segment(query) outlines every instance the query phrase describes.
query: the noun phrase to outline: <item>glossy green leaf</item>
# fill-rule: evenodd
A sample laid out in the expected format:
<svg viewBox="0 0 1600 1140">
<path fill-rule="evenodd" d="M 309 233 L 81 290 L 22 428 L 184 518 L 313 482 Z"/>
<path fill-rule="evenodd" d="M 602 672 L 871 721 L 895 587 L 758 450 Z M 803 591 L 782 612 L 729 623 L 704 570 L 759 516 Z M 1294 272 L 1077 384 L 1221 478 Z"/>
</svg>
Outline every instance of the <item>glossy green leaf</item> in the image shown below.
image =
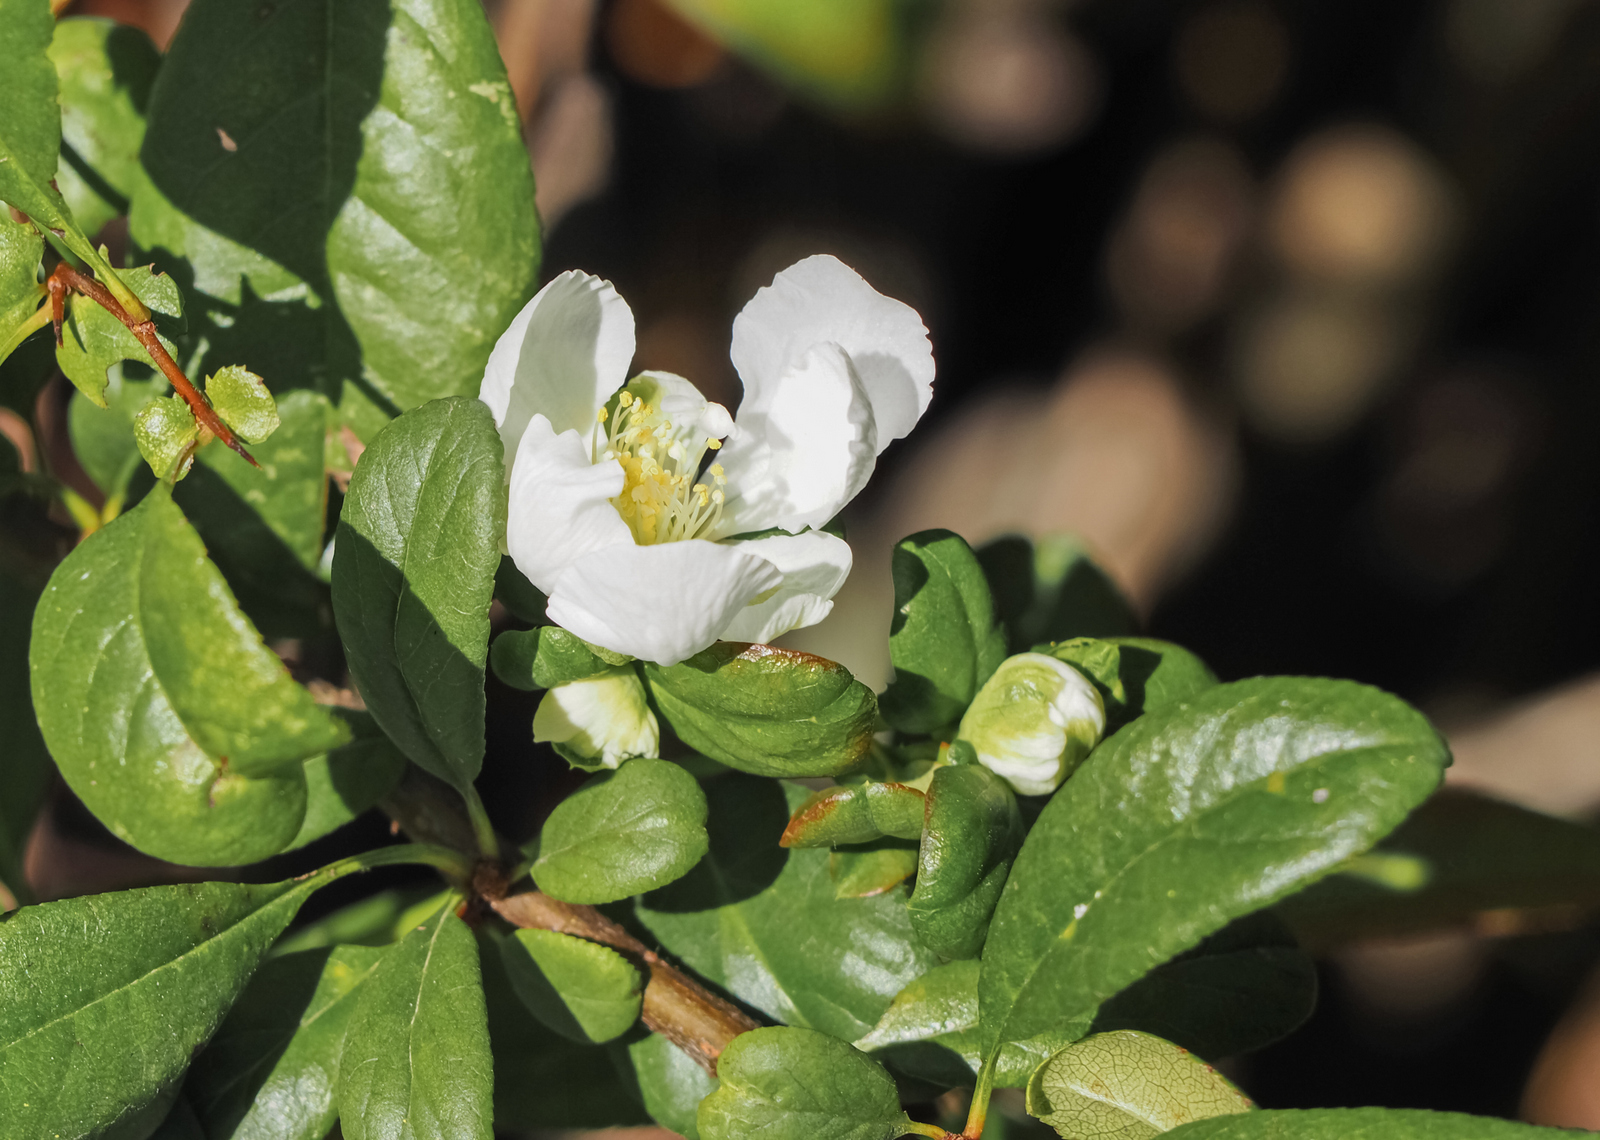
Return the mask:
<svg viewBox="0 0 1600 1140">
<path fill-rule="evenodd" d="M 590 1128 L 648 1123 L 649 1119 L 628 1080 L 616 1070 L 613 1051 L 624 1048 L 619 1041 L 607 1046 L 583 1046 L 553 1033 L 533 1017 L 511 988 L 499 950 L 480 928 L 480 961 L 494 1063 L 494 1118 L 497 1128 L 527 1132 L 559 1128 Z"/>
<path fill-rule="evenodd" d="M 688 872 L 708 851 L 706 796 L 693 776 L 674 763 L 650 759 L 632 759 L 614 771 L 597 774 L 555 808 L 542 829 L 532 875 L 541 890 L 565 902 L 606 903 L 666 885 Z"/>
<path fill-rule="evenodd" d="M 1034 647 L 1038 652 L 1047 653 L 1078 668 L 1093 683 L 1104 701 L 1108 734 L 1138 716 L 1188 698 L 1218 683 L 1215 675 L 1198 657 L 1176 644 L 1147 638 L 1075 638 L 1062 642 Z"/>
<path fill-rule="evenodd" d="M 1014 796 L 1004 780 L 980 765 L 963 764 L 938 769 L 928 791 L 926 821 L 921 840 L 916 885 L 908 905 L 913 927 L 926 944 L 943 958 L 974 958 L 982 951 L 991 916 L 1026 832 Z"/>
<path fill-rule="evenodd" d="M 287 848 L 296 849 L 343 826 L 370 810 L 402 780 L 409 762 L 376 727 L 369 715 L 334 709 L 351 726 L 356 738 L 328 753 L 307 760 L 303 766 L 306 782 L 306 811 L 300 829 Z"/>
<path fill-rule="evenodd" d="M 1243 1115 L 1218 1117 L 1185 1125 L 1172 1133 L 1174 1140 L 1542 1140 L 1574 1136 L 1571 1130 L 1539 1127 L 1511 1121 L 1453 1113 L 1409 1109 L 1355 1108 L 1335 1109 L 1254 1111 Z"/>
<path fill-rule="evenodd" d="M 0 123 L 0 198 L 40 221 L 52 226 L 71 217 L 65 203 L 50 184 L 56 173 L 61 134 L 57 73 L 47 54 L 54 29 L 54 18 L 49 6 L 34 0 L 0 0 L 0 73 L 7 77 L 7 113 Z"/>
<path fill-rule="evenodd" d="M 1263 678 L 1212 687 L 1188 701 L 1139 718 L 1102 744 L 1048 803 L 1022 848 L 991 925 L 980 985 L 983 1027 L 990 1041 L 1024 1039 L 1091 1010 L 1141 976 L 1233 918 L 1272 903 L 1381 839 L 1437 787 L 1449 752 L 1426 719 L 1394 696 L 1351 682 L 1300 678 Z"/>
<path fill-rule="evenodd" d="M 439 396 L 476 393 L 492 344 L 533 291 L 540 256 L 531 174 L 512 95 L 491 29 L 477 0 L 326 0 L 288 5 L 240 5 L 229 0 L 200 0 L 190 5 L 152 91 L 142 155 L 150 180 L 134 193 L 133 236 L 140 245 L 187 259 L 206 311 L 232 318 L 208 368 L 238 359 L 275 386 L 315 386 L 343 405 L 351 383 L 404 410 Z"/>
<path fill-rule="evenodd" d="M 632 1077 L 639 1098 L 652 1119 L 662 1126 L 690 1140 L 700 1140 L 697 1119 L 698 1108 L 703 1099 L 718 1087 L 718 1079 L 707 1073 L 686 1053 L 660 1034 L 650 1033 L 622 1047 L 616 1044 L 611 1047 L 613 1059 Z"/>
<path fill-rule="evenodd" d="M 1211 1066 L 1180 1047 L 1153 1035 L 1126 1030 L 1095 1034 L 1073 1044 L 1051 1057 L 1034 1075 L 1027 1088 L 1027 1110 L 1069 1140 L 1147 1140 L 1192 1121 L 1248 1112 L 1253 1103 Z"/>
<path fill-rule="evenodd" d="M 1600 828 L 1557 818 L 1451 787 L 1426 802 L 1372 853 L 1357 858 L 1333 875 L 1278 903 L 1277 911 L 1310 947 L 1324 947 L 1355 939 L 1397 936 L 1464 926 L 1483 913 L 1559 907 L 1588 907 L 1600 902 Z"/>
<path fill-rule="evenodd" d="M 696 1121 L 703 1140 L 744 1140 L 755 1135 L 774 1140 L 814 1140 L 817 1136 L 838 1140 L 891 1140 L 910 1131 L 908 1118 L 901 1108 L 893 1079 L 879 1064 L 839 1039 L 810 1029 L 769 1026 L 738 1035 L 718 1059 L 719 1087 L 702 1101 Z"/>
<path fill-rule="evenodd" d="M 174 1089 L 197 1048 L 210 1037 L 272 943 L 308 896 L 328 879 L 322 876 L 264 885 L 206 883 L 151 887 L 22 908 L 0 926 L 0 1133 L 7 1136 L 88 1135 L 130 1118 Z"/>
<path fill-rule="evenodd" d="M 223 420 L 248 442 L 254 444 L 262 443 L 278 429 L 280 422 L 278 411 L 272 396 L 261 377 L 238 365 L 231 365 L 220 369 L 204 381 L 206 396 Z"/>
<path fill-rule="evenodd" d="M 338 527 L 333 565 L 334 610 L 354 681 L 376 721 L 412 760 L 431 773 L 464 788 L 477 776 L 484 752 L 485 676 L 493 582 L 506 521 L 506 490 L 500 438 L 487 407 L 476 399 L 456 397 L 427 403 L 394 421 L 366 449 L 350 484 Z"/>
<path fill-rule="evenodd" d="M 56 352 L 60 369 L 88 399 L 96 405 L 104 408 L 109 368 L 127 359 L 155 369 L 155 361 L 124 324 L 103 307 L 83 295 L 72 295 L 61 343 Z M 182 330 L 182 299 L 178 285 L 170 276 L 157 272 L 149 265 L 119 271 L 124 284 L 151 310 L 161 342 L 171 355 L 177 353 L 171 338 Z"/>
<path fill-rule="evenodd" d="M 490 660 L 496 676 L 507 685 L 526 691 L 536 691 L 606 672 L 613 666 L 598 656 L 586 642 L 559 626 L 541 626 L 527 631 L 509 630 L 499 635 L 493 643 Z"/>
<path fill-rule="evenodd" d="M 435 889 L 437 883 L 405 888 L 391 888 L 341 908 L 296 930 L 282 939 L 274 949 L 275 956 L 348 944 L 370 946 L 385 946 L 396 941 L 417 924 L 412 908 L 423 907 L 423 918 L 431 917 L 446 900 L 448 892 Z"/>
<path fill-rule="evenodd" d="M 833 850 L 830 854 L 829 871 L 834 883 L 835 897 L 842 899 L 871 897 L 885 892 L 910 878 L 917 870 L 917 845 L 909 841 L 889 839 L 866 845 L 858 845 Z"/>
<path fill-rule="evenodd" d="M 587 1043 L 604 1043 L 620 1035 L 638 1022 L 644 981 L 635 966 L 612 948 L 549 930 L 518 930 L 500 940 L 500 950 L 508 978 L 521 1001 L 546 1026 L 569 1039 Z"/>
<path fill-rule="evenodd" d="M 37 599 L 37 592 L 0 570 L 0 737 L 6 744 L 0 751 L 0 868 L 0 881 L 18 901 L 31 901 L 23 873 L 24 852 L 37 814 L 49 789 L 55 771 L 34 717 L 28 678 L 28 649 L 31 621 Z"/>
<path fill-rule="evenodd" d="M 180 511 L 158 487 L 141 504 L 80 544 L 57 570 L 36 611 L 30 657 L 34 703 L 44 738 L 68 782 L 95 814 L 123 839 L 158 857 L 198 865 L 244 864 L 281 850 L 299 830 L 305 810 L 304 760 L 346 742 L 349 730 L 296 683 L 234 604 L 231 594 Z"/>
<path fill-rule="evenodd" d="M 854 1040 L 880 1018 L 896 993 L 937 962 L 911 930 L 903 886 L 870 898 L 838 900 L 829 870 L 829 853 L 822 850 L 783 850 L 775 843 L 791 811 L 808 796 L 803 788 L 729 774 L 705 785 L 710 807 L 710 852 L 697 868 L 670 886 L 644 897 L 637 914 L 668 952 L 703 976 L 777 1020 Z"/>
<path fill-rule="evenodd" d="M 775 777 L 825 776 L 839 774 L 859 763 L 869 750 L 876 717 L 876 700 L 871 690 L 856 680 L 845 666 L 809 654 L 763 645 L 721 642 L 682 663 L 664 668 L 647 662 L 643 670 L 655 702 L 682 741 L 696 751 L 744 772 Z"/>
<path fill-rule="evenodd" d="M 1010 653 L 1022 652 L 1037 644 L 1080 637 L 1109 638 L 1136 634 L 1141 624 L 1133 608 L 1113 581 L 1093 562 L 1082 542 L 1071 535 L 1041 535 L 1036 544 L 1019 535 L 1007 536 L 988 543 L 976 553 L 996 598 L 997 613 L 1008 629 Z"/>
<path fill-rule="evenodd" d="M 63 147 L 56 182 L 79 224 L 90 234 L 126 212 L 139 165 L 138 153 L 145 131 L 144 110 L 161 61 L 160 54 L 142 30 L 106 19 L 73 17 L 59 20 L 48 52 L 59 77 Z"/>
<path fill-rule="evenodd" d="M 5 358 L 16 343 L 17 330 L 36 313 L 45 297 L 37 281 L 43 249 L 43 240 L 31 226 L 14 222 L 7 211 L 0 211 L 0 361 Z"/>
<path fill-rule="evenodd" d="M 885 836 L 918 840 L 922 833 L 927 798 L 921 790 L 899 783 L 871 781 L 824 789 L 816 793 L 793 814 L 780 840 L 785 847 L 808 847 L 868 843 Z"/>
<path fill-rule="evenodd" d="M 139 452 L 157 478 L 171 482 L 182 479 L 191 469 L 199 432 L 199 425 L 184 400 L 175 395 L 150 401 L 134 415 L 133 434 Z"/>
<path fill-rule="evenodd" d="M 1314 962 L 1296 946 L 1292 935 L 1270 912 L 1257 912 L 1234 921 L 1187 952 L 1159 966 L 1103 1004 L 1094 1018 L 1093 1032 L 1133 1028 L 1158 1035 L 1209 1060 L 1218 1060 L 1263 1047 L 1289 1034 L 1311 1016 L 1317 997 L 1317 974 Z"/>
<path fill-rule="evenodd" d="M 537 626 L 546 621 L 547 596 L 536 588 L 517 568 L 509 556 L 503 556 L 496 574 L 495 596 L 519 619 Z M 507 684 L 516 684 L 510 680 L 506 680 Z"/>
<path fill-rule="evenodd" d="M 193 1065 L 184 1084 L 184 1094 L 210 1140 L 323 1140 L 338 1118 L 334 1093 L 344 1041 L 362 984 L 373 975 L 385 951 L 356 945 L 277 956 L 261 968 Z"/>
<path fill-rule="evenodd" d="M 187 1097 L 180 1093 L 168 1114 L 155 1131 L 149 1134 L 147 1140 L 209 1140 Z"/>
<path fill-rule="evenodd" d="M 941 529 L 911 535 L 895 546 L 892 563 L 895 603 L 889 648 L 896 675 L 880 701 L 885 719 L 904 732 L 931 732 L 957 721 L 980 687 L 1006 656 L 1006 631 L 997 624 L 991 593 L 977 558 L 961 536 Z"/>
<path fill-rule="evenodd" d="M 984 1057 L 979 1032 L 979 962 L 970 959 L 954 961 L 934 968 L 913 980 L 898 994 L 872 1030 L 855 1041 L 856 1048 L 874 1052 L 912 1073 L 952 1083 L 972 1083 Z M 1024 1087 L 1037 1067 L 1050 1056 L 1089 1031 L 1090 1019 L 1085 1017 L 1025 1041 L 1005 1044 L 993 1075 L 995 1087 Z M 938 1064 L 940 1052 L 952 1057 Z M 950 1059 L 960 1068 L 951 1071 Z M 928 1072 L 930 1061 L 938 1066 Z"/>
<path fill-rule="evenodd" d="M 340 1057 L 336 1090 L 341 1130 L 349 1140 L 492 1140 L 492 1060 L 476 941 L 468 928 L 448 905 L 385 952 L 374 974 L 363 984 Z"/>
</svg>

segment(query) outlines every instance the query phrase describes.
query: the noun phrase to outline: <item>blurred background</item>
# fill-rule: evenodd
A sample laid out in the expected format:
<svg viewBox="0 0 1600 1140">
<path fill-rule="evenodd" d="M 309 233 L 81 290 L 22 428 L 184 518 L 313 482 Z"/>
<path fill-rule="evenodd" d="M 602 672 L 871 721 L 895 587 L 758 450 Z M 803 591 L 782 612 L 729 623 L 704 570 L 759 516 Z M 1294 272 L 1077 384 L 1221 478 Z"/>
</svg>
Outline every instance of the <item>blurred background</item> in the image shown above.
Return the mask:
<svg viewBox="0 0 1600 1140">
<path fill-rule="evenodd" d="M 906 533 L 936 525 L 977 542 L 1009 532 L 1075 531 L 1147 618 L 1150 634 L 1189 645 L 1227 680 L 1266 672 L 1346 675 L 1393 690 L 1426 710 L 1452 739 L 1458 782 L 1577 820 L 1600 815 L 1600 596 L 1594 588 L 1600 528 L 1600 4 L 1574 0 L 486 0 L 523 118 L 547 234 L 545 276 L 574 266 L 613 279 L 638 316 L 638 366 L 681 372 L 730 407 L 740 395 L 727 353 L 732 316 L 777 271 L 806 253 L 833 252 L 925 317 L 939 367 L 934 406 L 916 434 L 891 449 L 847 522 L 858 565 L 830 620 L 790 641 L 840 660 L 879 688 L 888 679 L 889 547 Z M 1600 1127 L 1600 927 L 1581 915 L 1538 924 L 1486 917 L 1471 929 L 1342 949 L 1324 961 L 1322 1008 L 1295 1037 L 1230 1067 L 1249 1092 L 1271 1108 L 1375 1103 L 1522 1116 L 1544 1123 Z M 184 0 L 75 0 L 66 10 L 136 23 L 165 45 Z M 530 702 L 499 691 L 496 731 L 525 751 Z"/>
</svg>

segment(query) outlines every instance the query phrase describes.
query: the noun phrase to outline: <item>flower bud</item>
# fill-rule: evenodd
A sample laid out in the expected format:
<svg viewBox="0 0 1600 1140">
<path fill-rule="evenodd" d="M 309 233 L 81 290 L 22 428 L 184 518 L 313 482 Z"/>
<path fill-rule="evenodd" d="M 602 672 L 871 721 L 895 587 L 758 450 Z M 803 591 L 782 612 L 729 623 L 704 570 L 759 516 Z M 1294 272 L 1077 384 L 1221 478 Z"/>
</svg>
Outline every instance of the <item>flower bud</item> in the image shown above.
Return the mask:
<svg viewBox="0 0 1600 1140">
<path fill-rule="evenodd" d="M 1024 653 L 1006 659 L 981 688 L 959 724 L 959 738 L 972 746 L 980 763 L 1007 781 L 1018 794 L 1043 795 L 1052 792 L 1100 740 L 1106 724 L 1103 702 L 1093 685 L 1073 667 L 1042 653 Z"/>
<path fill-rule="evenodd" d="M 544 695 L 532 721 L 535 743 L 552 743 L 558 753 L 572 765 L 589 770 L 618 768 L 625 759 L 659 756 L 659 725 L 647 702 L 644 686 L 632 667 L 623 666 L 590 677 L 554 686 Z"/>
</svg>

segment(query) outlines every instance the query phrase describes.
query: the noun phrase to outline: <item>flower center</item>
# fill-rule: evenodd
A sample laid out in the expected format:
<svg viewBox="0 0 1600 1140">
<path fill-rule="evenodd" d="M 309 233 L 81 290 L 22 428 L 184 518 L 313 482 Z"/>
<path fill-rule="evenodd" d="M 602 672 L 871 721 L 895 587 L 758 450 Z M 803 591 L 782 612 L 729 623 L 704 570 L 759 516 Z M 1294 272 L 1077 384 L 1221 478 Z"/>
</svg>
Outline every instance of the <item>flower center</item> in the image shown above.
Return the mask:
<svg viewBox="0 0 1600 1140">
<path fill-rule="evenodd" d="M 594 460 L 616 459 L 625 471 L 625 483 L 621 494 L 611 500 L 639 544 L 646 545 L 701 537 L 713 532 L 722 519 L 726 480 L 721 464 L 711 464 L 701 482 L 700 469 L 706 455 L 721 448 L 720 440 L 702 437 L 695 439 L 672 425 L 658 409 L 624 388 L 612 402 L 599 411 Z"/>
</svg>

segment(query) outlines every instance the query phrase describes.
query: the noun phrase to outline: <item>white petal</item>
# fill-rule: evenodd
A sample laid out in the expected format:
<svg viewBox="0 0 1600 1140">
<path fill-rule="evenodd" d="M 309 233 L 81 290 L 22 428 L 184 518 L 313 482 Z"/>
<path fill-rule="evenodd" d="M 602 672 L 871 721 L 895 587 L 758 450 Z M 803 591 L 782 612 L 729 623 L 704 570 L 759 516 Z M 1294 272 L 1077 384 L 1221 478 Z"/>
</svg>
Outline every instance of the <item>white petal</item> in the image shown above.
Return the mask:
<svg viewBox="0 0 1600 1140">
<path fill-rule="evenodd" d="M 631 390 L 659 408 L 673 425 L 673 434 L 680 438 L 696 436 L 723 439 L 732 431 L 732 418 L 721 404 L 708 401 L 692 382 L 676 374 L 652 371 L 639 374 L 630 386 Z"/>
<path fill-rule="evenodd" d="M 731 356 L 745 386 L 746 402 L 783 376 L 815 343 L 830 342 L 840 345 L 849 355 L 870 401 L 877 428 L 877 449 L 908 433 L 928 407 L 935 368 L 927 331 L 915 310 L 874 290 L 857 273 L 832 256 L 820 255 L 807 258 L 779 273 L 770 286 L 759 290 L 734 321 Z"/>
<path fill-rule="evenodd" d="M 642 682 L 632 666 L 625 666 L 591 677 L 558 685 L 544 694 L 533 719 L 534 742 L 559 744 L 570 761 L 616 769 L 626 758 L 659 756 L 659 726 L 654 713 L 650 710 Z"/>
<path fill-rule="evenodd" d="M 556 581 L 547 610 L 549 618 L 580 637 L 608 649 L 664 665 L 675 664 L 710 646 L 738 612 L 760 595 L 781 585 L 782 575 L 770 562 L 732 547 L 696 539 L 650 546 L 618 546 L 586 555 L 569 566 Z"/>
<path fill-rule="evenodd" d="M 832 599 L 847 578 L 853 561 L 850 545 L 832 534 L 813 531 L 798 535 L 781 535 L 729 544 L 740 551 L 758 555 L 776 566 L 783 574 L 783 581 L 776 595 L 743 609 L 721 633 L 721 640 L 767 643 L 787 632 L 819 623 L 832 609 Z"/>
<path fill-rule="evenodd" d="M 735 429 L 718 458 L 727 475 L 727 500 L 721 535 L 779 528 L 793 533 L 825 524 L 864 487 L 873 470 L 877 451 L 874 423 L 868 401 L 853 372 L 849 358 L 837 345 L 823 344 L 812 347 L 791 368 L 755 393 L 749 393 L 737 416 Z"/>
<path fill-rule="evenodd" d="M 633 536 L 610 500 L 622 492 L 626 476 L 615 459 L 591 464 L 587 445 L 575 429 L 556 435 L 544 415 L 534 415 L 526 428 L 511 470 L 506 549 L 521 572 L 539 589 L 549 594 L 562 571 L 585 554 L 619 545 L 633 546 Z"/>
<path fill-rule="evenodd" d="M 495 345 L 488 362 L 479 395 L 491 409 L 505 445 L 507 457 L 516 457 L 524 430 L 535 413 L 544 415 L 558 433 L 576 428 L 588 440 L 599 409 L 624 380 L 636 347 L 633 313 L 608 281 L 577 271 L 567 271 L 548 283 L 519 313 Z"/>
</svg>

